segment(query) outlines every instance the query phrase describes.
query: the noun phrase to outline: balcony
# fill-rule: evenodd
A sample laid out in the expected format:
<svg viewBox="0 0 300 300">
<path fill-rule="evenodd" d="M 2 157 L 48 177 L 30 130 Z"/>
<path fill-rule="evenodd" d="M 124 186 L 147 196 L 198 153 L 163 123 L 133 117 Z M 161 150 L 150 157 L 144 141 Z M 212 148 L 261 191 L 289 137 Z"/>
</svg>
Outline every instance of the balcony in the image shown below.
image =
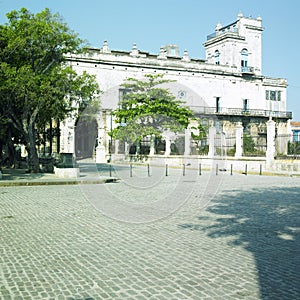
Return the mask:
<svg viewBox="0 0 300 300">
<path fill-rule="evenodd" d="M 250 75 L 254 74 L 254 68 L 252 67 L 241 67 L 241 73 L 246 75 Z"/>
<path fill-rule="evenodd" d="M 219 116 L 217 115 L 236 116 L 246 116 L 259 117 L 263 117 L 270 118 L 268 117 L 281 118 L 292 119 L 292 112 L 280 111 L 263 110 L 255 109 L 249 109 L 245 110 L 241 108 L 228 108 L 220 107 L 217 112 L 216 107 L 198 106 L 191 106 L 192 111 L 196 114 L 205 115 L 214 115 Z"/>
</svg>

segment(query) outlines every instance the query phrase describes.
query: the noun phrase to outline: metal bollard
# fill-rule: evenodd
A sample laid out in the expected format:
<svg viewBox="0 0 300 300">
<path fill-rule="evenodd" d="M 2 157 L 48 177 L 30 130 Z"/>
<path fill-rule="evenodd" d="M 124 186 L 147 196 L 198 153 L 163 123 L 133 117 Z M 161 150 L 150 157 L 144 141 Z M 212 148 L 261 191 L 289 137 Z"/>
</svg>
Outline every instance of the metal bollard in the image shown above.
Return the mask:
<svg viewBox="0 0 300 300">
<path fill-rule="evenodd" d="M 133 177 L 132 168 L 133 168 L 131 163 L 130 166 L 130 177 Z"/>
<path fill-rule="evenodd" d="M 186 167 L 184 163 L 183 166 L 183 176 L 185 176 L 186 168 L 185 170 Z"/>
<path fill-rule="evenodd" d="M 165 172 L 165 176 L 168 176 L 168 164 L 166 164 Z"/>
<path fill-rule="evenodd" d="M 259 175 L 262 175 L 262 164 L 260 164 L 260 170 Z"/>
<path fill-rule="evenodd" d="M 218 164 L 216 164 L 216 175 L 218 175 Z"/>
<path fill-rule="evenodd" d="M 202 167 L 200 162 L 199 167 L 199 175 L 202 175 Z"/>
<path fill-rule="evenodd" d="M 148 177 L 150 177 L 150 165 L 148 163 L 147 166 Z"/>
<path fill-rule="evenodd" d="M 245 166 L 245 175 L 247 175 L 247 163 Z"/>
<path fill-rule="evenodd" d="M 109 167 L 109 176 L 112 177 L 112 166 L 110 162 Z"/>
<path fill-rule="evenodd" d="M 233 164 L 231 164 L 231 168 L 230 175 L 233 175 Z"/>
</svg>

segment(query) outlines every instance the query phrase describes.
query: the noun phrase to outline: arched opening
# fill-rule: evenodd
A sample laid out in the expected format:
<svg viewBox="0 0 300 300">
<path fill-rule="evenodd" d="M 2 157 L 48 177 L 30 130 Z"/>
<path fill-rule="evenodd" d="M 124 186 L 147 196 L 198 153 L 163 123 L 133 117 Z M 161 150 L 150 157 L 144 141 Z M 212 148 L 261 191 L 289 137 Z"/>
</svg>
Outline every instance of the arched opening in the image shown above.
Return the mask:
<svg viewBox="0 0 300 300">
<path fill-rule="evenodd" d="M 82 117 L 76 121 L 75 134 L 75 148 L 76 158 L 79 159 L 85 158 L 89 158 L 93 157 L 95 149 L 97 138 L 97 122 L 95 118 L 86 117 Z"/>
</svg>

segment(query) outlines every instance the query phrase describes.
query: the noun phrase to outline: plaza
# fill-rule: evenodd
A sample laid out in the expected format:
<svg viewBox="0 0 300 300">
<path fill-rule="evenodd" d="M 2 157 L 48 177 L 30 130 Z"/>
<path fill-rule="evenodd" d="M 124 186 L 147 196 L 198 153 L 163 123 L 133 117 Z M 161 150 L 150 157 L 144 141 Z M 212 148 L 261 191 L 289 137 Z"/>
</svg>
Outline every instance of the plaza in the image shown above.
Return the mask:
<svg viewBox="0 0 300 300">
<path fill-rule="evenodd" d="M 299 177 L 250 175 L 204 172 L 200 176 L 197 170 L 187 169 L 184 177 L 181 169 L 170 169 L 167 177 L 164 168 L 152 167 L 149 175 L 143 166 L 134 166 L 131 175 L 128 166 L 121 166 L 113 169 L 113 175 L 119 178 L 118 182 L 101 184 L 45 185 L 1 187 L 0 196 L 0 299 L 66 299 L 70 300 L 127 299 L 172 299 L 176 300 L 211 299 L 299 299 L 299 234 L 300 230 L 299 217 Z M 108 168 L 98 172 L 102 176 L 107 175 Z"/>
</svg>

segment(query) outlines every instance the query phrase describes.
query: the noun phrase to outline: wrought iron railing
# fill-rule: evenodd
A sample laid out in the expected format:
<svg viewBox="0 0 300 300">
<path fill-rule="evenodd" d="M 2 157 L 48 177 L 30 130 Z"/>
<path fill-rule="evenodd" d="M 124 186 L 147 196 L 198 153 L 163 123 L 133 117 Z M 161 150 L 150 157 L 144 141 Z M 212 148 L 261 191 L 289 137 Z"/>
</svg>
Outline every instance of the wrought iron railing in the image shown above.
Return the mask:
<svg viewBox="0 0 300 300">
<path fill-rule="evenodd" d="M 254 73 L 254 68 L 252 67 L 241 67 L 241 73 L 246 73 L 250 74 Z"/>
<path fill-rule="evenodd" d="M 292 112 L 282 111 L 261 110 L 257 109 L 245 109 L 247 110 L 240 108 L 229 108 L 219 107 L 217 110 L 215 107 L 199 106 L 191 106 L 192 111 L 196 114 L 219 115 L 224 115 L 245 116 L 252 116 L 269 117 L 286 118 L 291 119 L 292 117 Z"/>
</svg>

